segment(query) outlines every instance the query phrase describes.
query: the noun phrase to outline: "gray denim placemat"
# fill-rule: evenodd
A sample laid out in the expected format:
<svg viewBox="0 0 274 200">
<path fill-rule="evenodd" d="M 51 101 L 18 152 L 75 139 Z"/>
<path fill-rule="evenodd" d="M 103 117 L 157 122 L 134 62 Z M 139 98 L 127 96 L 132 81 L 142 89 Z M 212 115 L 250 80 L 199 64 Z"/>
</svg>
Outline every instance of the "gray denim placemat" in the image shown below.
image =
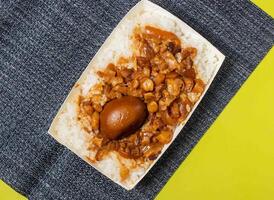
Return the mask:
<svg viewBox="0 0 274 200">
<path fill-rule="evenodd" d="M 226 59 L 210 89 L 189 121 L 182 132 L 159 161 L 139 184 L 136 188 L 128 192 L 112 182 L 87 164 L 67 149 L 60 145 L 48 135 L 47 131 L 52 120 L 69 91 L 98 49 L 116 25 L 126 13 L 138 1 L 112 0 L 97 1 L 87 0 L 5 0 L 0 2 L 0 155 L 0 177 L 15 189 L 31 199 L 152 199 L 160 190 L 189 153 L 218 115 L 272 46 L 274 39 L 274 26 L 273 19 L 250 2 L 243 0 L 233 1 L 219 0 L 180 0 L 157 0 L 153 1 L 171 12 L 186 22 L 210 41 L 226 55 Z"/>
</svg>

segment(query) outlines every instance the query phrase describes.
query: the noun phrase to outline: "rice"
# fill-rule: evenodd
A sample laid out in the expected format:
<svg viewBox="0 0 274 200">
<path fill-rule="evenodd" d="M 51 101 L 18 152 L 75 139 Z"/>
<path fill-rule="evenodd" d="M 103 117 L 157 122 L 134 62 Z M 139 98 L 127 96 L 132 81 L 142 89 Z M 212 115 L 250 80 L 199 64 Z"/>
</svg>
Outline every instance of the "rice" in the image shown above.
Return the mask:
<svg viewBox="0 0 274 200">
<path fill-rule="evenodd" d="M 148 162 L 133 168 L 136 164 L 134 160 L 126 159 L 122 160 L 123 165 L 131 169 L 128 178 L 122 182 L 120 175 L 121 162 L 115 152 L 111 153 L 104 159 L 98 162 L 90 162 L 86 157 L 94 157 L 94 152 L 88 151 L 88 144 L 94 133 L 88 134 L 82 130 L 80 126 L 77 122 L 77 98 L 80 93 L 86 95 L 92 86 L 100 81 L 100 79 L 95 72 L 100 69 L 104 69 L 110 62 L 115 63 L 120 56 L 128 57 L 132 55 L 132 40 L 130 39 L 134 28 L 138 26 L 152 25 L 161 29 L 175 33 L 181 40 L 184 47 L 191 46 L 197 48 L 198 52 L 194 63 L 200 77 L 206 84 L 206 90 L 217 72 L 224 58 L 222 54 L 205 39 L 191 28 L 177 18 L 153 3 L 146 1 L 141 1 L 127 14 L 114 30 L 110 36 L 99 50 L 79 79 L 59 111 L 53 122 L 49 131 L 54 138 L 67 147 L 99 171 L 120 185 L 127 189 L 132 189 L 142 178 L 157 161 L 172 142 L 164 147 L 160 156 L 154 161 Z M 173 141 L 181 130 L 192 113 L 191 112 L 183 124 L 177 127 L 174 134 Z M 198 101 L 193 109 L 194 110 L 199 102 Z"/>
</svg>

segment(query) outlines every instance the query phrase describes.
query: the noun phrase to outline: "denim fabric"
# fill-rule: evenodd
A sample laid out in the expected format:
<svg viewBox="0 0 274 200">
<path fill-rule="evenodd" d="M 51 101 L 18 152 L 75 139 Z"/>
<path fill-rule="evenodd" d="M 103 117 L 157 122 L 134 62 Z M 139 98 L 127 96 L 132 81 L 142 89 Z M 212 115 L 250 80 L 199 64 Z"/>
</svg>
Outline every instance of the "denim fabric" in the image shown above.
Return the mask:
<svg viewBox="0 0 274 200">
<path fill-rule="evenodd" d="M 274 26 L 273 19 L 247 0 L 157 0 L 153 1 L 177 16 L 194 28 L 212 43 L 226 55 L 226 59 L 208 92 L 181 133 L 159 161 L 139 184 L 132 191 L 127 191 L 106 178 L 67 149 L 60 145 L 47 134 L 51 121 L 73 85 L 103 42 L 120 20 L 137 1 L 114 0 L 0 0 L 0 134 L 0 177 L 15 189 L 30 199 L 153 199 L 189 153 L 243 83 L 273 45 L 274 39 Z"/>
</svg>

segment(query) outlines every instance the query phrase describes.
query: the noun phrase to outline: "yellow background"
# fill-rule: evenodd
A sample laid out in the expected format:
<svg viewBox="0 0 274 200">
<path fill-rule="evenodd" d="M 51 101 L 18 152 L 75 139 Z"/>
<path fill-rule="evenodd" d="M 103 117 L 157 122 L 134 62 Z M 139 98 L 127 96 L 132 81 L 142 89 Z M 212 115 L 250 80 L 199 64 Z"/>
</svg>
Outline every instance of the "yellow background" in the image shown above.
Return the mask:
<svg viewBox="0 0 274 200">
<path fill-rule="evenodd" d="M 179 199 L 196 200 L 206 199 L 215 200 L 274 200 L 274 48 L 273 48 L 252 74 L 205 135 L 187 158 L 181 165 L 156 198 L 158 200 L 175 200 Z M 25 198 L 16 192 L 0 180 L 0 200 L 25 200 Z M 273 17 L 274 15 L 274 0 L 254 0 L 254 2 Z"/>
</svg>

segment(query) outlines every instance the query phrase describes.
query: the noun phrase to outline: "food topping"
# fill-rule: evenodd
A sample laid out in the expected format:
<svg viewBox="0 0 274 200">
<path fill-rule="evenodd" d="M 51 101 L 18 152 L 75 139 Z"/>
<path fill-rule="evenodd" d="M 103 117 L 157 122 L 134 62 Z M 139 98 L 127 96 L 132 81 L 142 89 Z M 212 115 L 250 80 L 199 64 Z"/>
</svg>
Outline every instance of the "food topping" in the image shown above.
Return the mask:
<svg viewBox="0 0 274 200">
<path fill-rule="evenodd" d="M 183 46 L 179 38 L 173 33 L 150 26 L 138 27 L 134 30 L 132 38 L 133 42 L 133 55 L 127 58 L 121 57 L 116 64 L 110 63 L 105 70 L 96 72 L 102 81 L 91 88 L 88 95 L 79 97 L 79 110 L 78 119 L 85 131 L 96 133 L 91 142 L 91 148 L 97 152 L 95 159 L 100 160 L 111 151 L 118 152 L 121 157 L 144 161 L 156 159 L 161 152 L 164 145 L 170 143 L 173 138 L 173 134 L 174 130 L 178 124 L 184 121 L 196 102 L 199 98 L 204 90 L 205 86 L 204 82 L 199 78 L 194 64 L 194 60 L 197 54 L 197 49 L 193 47 L 187 47 Z M 124 176 L 128 174 L 126 168 L 122 173 Z"/>
<path fill-rule="evenodd" d="M 104 136 L 111 140 L 121 138 L 124 134 L 129 135 L 129 134 L 138 130 L 145 120 L 147 115 L 147 112 L 145 103 L 136 97 L 130 96 L 124 96 L 120 98 L 113 100 L 105 104 L 103 111 L 100 114 L 100 133 Z"/>
</svg>

